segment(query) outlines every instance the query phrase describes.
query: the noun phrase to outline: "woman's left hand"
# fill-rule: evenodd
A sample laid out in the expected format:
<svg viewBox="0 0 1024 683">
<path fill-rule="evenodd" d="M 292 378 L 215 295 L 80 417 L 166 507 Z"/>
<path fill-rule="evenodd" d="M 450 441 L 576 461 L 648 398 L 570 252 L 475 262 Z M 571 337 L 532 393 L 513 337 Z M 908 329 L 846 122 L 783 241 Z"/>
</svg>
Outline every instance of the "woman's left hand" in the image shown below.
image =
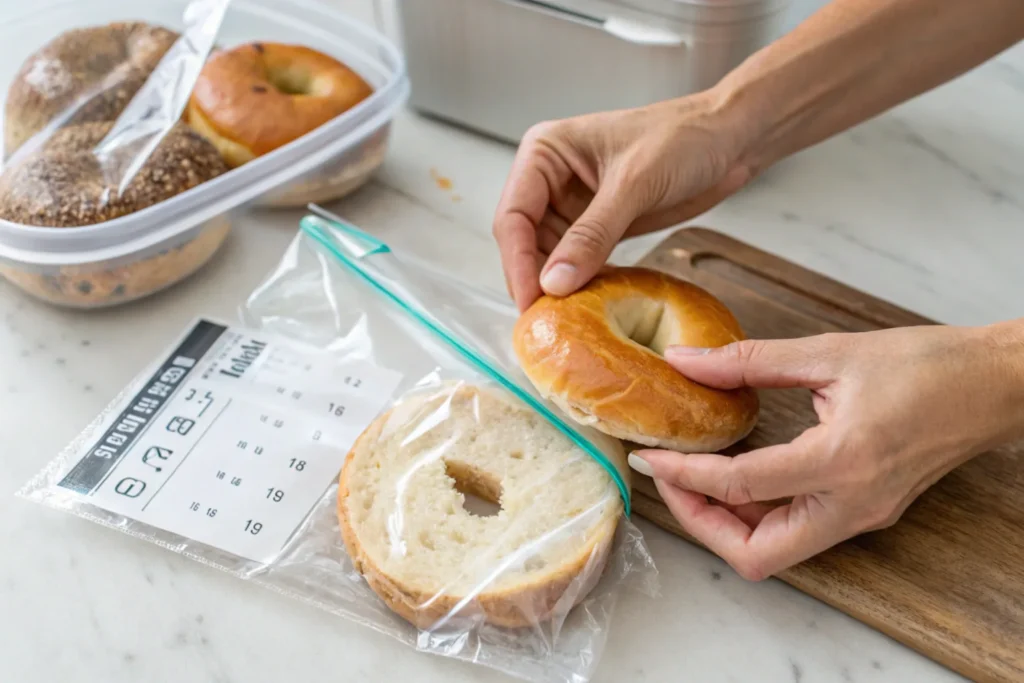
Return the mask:
<svg viewBox="0 0 1024 683">
<path fill-rule="evenodd" d="M 684 530 L 730 564 L 744 578 L 760 581 L 859 533 L 891 526 L 917 496 L 955 467 L 984 451 L 1024 436 L 1024 324 L 1015 322 L 977 328 L 926 326 L 853 334 L 833 334 L 783 341 L 744 341 L 717 349 L 668 349 L 666 360 L 694 381 L 714 387 L 805 388 L 811 390 L 819 423 L 788 444 L 770 446 L 733 457 L 648 450 L 632 454 L 629 461 L 640 473 L 653 474 L 659 493 Z M 789 504 L 773 505 L 769 502 L 791 498 Z"/>
</svg>

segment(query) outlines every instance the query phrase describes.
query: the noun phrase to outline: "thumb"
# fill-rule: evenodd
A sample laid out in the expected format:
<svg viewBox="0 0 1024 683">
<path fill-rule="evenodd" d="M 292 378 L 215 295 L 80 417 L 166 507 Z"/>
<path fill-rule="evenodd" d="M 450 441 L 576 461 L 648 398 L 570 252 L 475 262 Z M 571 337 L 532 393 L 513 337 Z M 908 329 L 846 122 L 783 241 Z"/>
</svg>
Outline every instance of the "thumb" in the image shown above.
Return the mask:
<svg viewBox="0 0 1024 683">
<path fill-rule="evenodd" d="M 715 348 L 669 347 L 665 353 L 666 360 L 677 370 L 693 381 L 718 389 L 733 389 L 746 386 L 761 388 L 796 388 L 820 389 L 834 380 L 839 341 L 835 338 L 820 335 L 790 340 L 746 340 Z"/>
<path fill-rule="evenodd" d="M 637 217 L 638 211 L 625 196 L 629 193 L 611 189 L 612 184 L 606 183 L 597 193 L 583 213 L 564 234 L 549 257 L 541 276 L 541 286 L 546 293 L 557 296 L 569 295 L 584 285 L 598 273 L 629 226 Z"/>
</svg>

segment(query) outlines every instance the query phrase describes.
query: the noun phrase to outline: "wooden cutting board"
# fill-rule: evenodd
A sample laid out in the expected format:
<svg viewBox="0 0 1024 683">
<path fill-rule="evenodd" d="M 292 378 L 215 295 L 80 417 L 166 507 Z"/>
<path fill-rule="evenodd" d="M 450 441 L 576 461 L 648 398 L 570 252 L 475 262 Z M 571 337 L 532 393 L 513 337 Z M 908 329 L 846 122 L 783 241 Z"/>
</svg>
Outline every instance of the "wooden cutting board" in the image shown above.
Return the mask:
<svg viewBox="0 0 1024 683">
<path fill-rule="evenodd" d="M 1024 682 L 1024 447 L 1005 448 L 977 458 L 948 475 L 918 499 L 893 528 L 855 538 L 777 576 L 781 580 L 875 628 L 961 674 L 979 682 Z M 640 264 L 691 280 L 718 296 L 734 313 L 751 338 L 787 338 L 837 331 L 859 331 L 924 324 L 930 321 L 716 232 L 698 228 L 677 231 L 642 260 Z M 733 453 L 790 440 L 817 421 L 806 391 L 762 391 L 760 425 Z M 687 538 L 665 507 L 650 478 L 636 476 L 634 511 L 670 532 Z"/>
</svg>

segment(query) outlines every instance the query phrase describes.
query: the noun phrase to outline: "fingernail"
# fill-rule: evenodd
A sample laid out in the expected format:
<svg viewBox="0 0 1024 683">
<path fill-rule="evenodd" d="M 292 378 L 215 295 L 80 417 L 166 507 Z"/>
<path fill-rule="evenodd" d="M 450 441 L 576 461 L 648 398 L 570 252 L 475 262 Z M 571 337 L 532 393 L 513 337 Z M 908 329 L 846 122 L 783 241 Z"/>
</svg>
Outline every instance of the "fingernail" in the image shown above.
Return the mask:
<svg viewBox="0 0 1024 683">
<path fill-rule="evenodd" d="M 654 478 L 654 471 L 650 464 L 642 458 L 634 453 L 630 453 L 628 456 L 628 463 L 631 468 L 640 474 Z"/>
<path fill-rule="evenodd" d="M 671 346 L 666 348 L 666 355 L 685 356 L 693 356 L 704 355 L 710 352 L 711 348 L 683 346 Z"/>
<path fill-rule="evenodd" d="M 550 294 L 557 295 L 566 295 L 574 291 L 576 284 L 577 270 L 573 265 L 566 263 L 559 263 L 552 266 L 541 278 L 541 284 L 544 290 Z"/>
</svg>

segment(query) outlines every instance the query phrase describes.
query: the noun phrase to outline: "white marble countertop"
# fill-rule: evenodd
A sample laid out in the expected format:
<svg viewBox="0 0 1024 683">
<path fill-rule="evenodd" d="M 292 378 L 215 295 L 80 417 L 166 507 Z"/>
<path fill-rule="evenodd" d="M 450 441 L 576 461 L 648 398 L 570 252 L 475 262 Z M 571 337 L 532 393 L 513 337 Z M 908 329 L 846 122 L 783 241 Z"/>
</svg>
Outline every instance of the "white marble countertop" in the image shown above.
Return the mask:
<svg viewBox="0 0 1024 683">
<path fill-rule="evenodd" d="M 163 294 L 124 308 L 92 312 L 67 311 L 39 304 L 0 281 L 0 604 L 0 680 L 22 683 L 70 679 L 83 683 L 287 681 L 308 680 L 369 681 L 412 675 L 419 681 L 500 681 L 509 679 L 448 660 L 416 653 L 383 636 L 110 530 L 15 498 L 13 493 L 70 441 L 135 373 L 197 314 L 233 319 L 237 306 L 271 269 L 296 230 L 297 212 L 244 214 L 226 248 L 198 275 Z M 949 323 L 977 324 L 1024 315 L 1024 125 L 1024 46 L 1019 46 L 985 67 L 772 169 L 745 191 L 698 221 L 916 311 Z M 809 682 L 955 681 L 958 677 L 844 615 L 776 581 L 746 584 L 713 556 L 640 521 L 662 576 L 662 599 L 622 599 L 596 681 Z M 514 150 L 405 112 L 396 123 L 390 157 L 376 181 L 332 208 L 398 248 L 430 256 L 463 278 L 501 287 L 500 267 L 489 233 L 491 216 Z M 624 262 L 643 254 L 656 237 L 620 248 L 617 259 Z M 452 180 L 451 190 L 439 189 L 431 170 Z"/>
</svg>

